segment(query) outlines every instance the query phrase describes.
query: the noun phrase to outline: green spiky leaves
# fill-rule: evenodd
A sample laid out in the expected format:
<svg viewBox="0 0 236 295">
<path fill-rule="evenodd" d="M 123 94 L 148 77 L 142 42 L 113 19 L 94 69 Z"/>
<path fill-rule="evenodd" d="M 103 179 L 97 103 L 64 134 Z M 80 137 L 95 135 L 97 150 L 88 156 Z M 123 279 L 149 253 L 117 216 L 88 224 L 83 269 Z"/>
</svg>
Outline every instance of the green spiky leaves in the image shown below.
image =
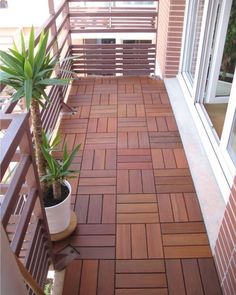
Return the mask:
<svg viewBox="0 0 236 295">
<path fill-rule="evenodd" d="M 20 33 L 21 45 L 19 50 L 14 42 L 13 48 L 6 52 L 0 50 L 0 60 L 1 64 L 0 69 L 0 83 L 8 85 L 14 88 L 15 92 L 12 98 L 12 102 L 25 97 L 26 102 L 26 106 L 29 111 L 31 99 L 36 99 L 40 105 L 44 105 L 45 100 L 48 100 L 45 90 L 48 85 L 67 85 L 70 81 L 70 79 L 66 79 L 50 78 L 58 61 L 56 57 L 51 58 L 49 53 L 47 53 L 48 33 L 41 32 L 39 43 L 36 46 L 34 29 L 32 26 L 27 47 L 25 38 L 22 32 Z"/>
</svg>

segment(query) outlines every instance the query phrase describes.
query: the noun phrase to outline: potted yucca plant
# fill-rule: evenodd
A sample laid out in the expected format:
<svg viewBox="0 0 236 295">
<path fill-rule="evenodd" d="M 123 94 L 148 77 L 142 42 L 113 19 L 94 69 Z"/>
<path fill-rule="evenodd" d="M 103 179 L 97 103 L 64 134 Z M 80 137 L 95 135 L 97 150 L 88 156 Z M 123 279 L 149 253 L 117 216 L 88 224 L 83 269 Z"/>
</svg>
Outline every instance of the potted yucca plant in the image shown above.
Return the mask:
<svg viewBox="0 0 236 295">
<path fill-rule="evenodd" d="M 61 139 L 59 133 L 51 142 L 50 140 L 51 136 L 49 134 L 45 134 L 42 130 L 42 152 L 44 157 L 47 163 L 46 174 L 40 179 L 47 182 L 49 188 L 46 193 L 45 204 L 45 208 L 48 221 L 49 229 L 51 234 L 55 234 L 63 231 L 69 226 L 71 214 L 71 188 L 70 184 L 66 179 L 76 177 L 75 174 L 80 172 L 78 170 L 71 170 L 70 167 L 74 158 L 77 154 L 80 148 L 80 144 L 73 149 L 71 153 L 68 153 L 67 146 L 66 144 L 63 149 L 63 154 L 61 159 L 55 159 L 54 153 L 57 149 L 57 147 L 60 143 Z"/>
<path fill-rule="evenodd" d="M 37 46 L 35 42 L 34 28 L 32 26 L 29 37 L 28 47 L 26 50 L 26 44 L 24 36 L 21 31 L 21 47 L 19 50 L 14 42 L 13 49 L 9 49 L 9 52 L 0 51 L 0 82 L 4 84 L 12 87 L 15 91 L 11 99 L 12 103 L 24 98 L 27 110 L 31 113 L 33 140 L 37 167 L 39 176 L 41 180 L 41 187 L 44 197 L 44 202 L 47 207 L 48 201 L 48 192 L 53 186 L 53 178 L 61 181 L 69 172 L 69 165 L 78 150 L 77 146 L 71 155 L 67 154 L 67 150 L 65 147 L 62 164 L 53 159 L 49 150 L 43 148 L 43 138 L 42 125 L 40 113 L 40 106 L 43 106 L 49 99 L 45 91 L 48 85 L 67 85 L 70 81 L 70 79 L 64 79 L 52 78 L 51 76 L 55 67 L 58 62 L 58 57 L 50 57 L 50 53 L 46 51 L 48 39 L 48 32 L 42 32 Z M 59 193 L 57 193 L 52 197 L 59 203 L 60 201 Z M 63 214 L 58 216 L 60 220 L 64 215 Z M 49 176 L 49 171 L 51 171 L 51 176 Z M 51 169 L 57 169 L 55 171 Z M 52 171 L 55 175 L 53 176 Z M 49 156 L 51 157 L 49 161 Z"/>
</svg>

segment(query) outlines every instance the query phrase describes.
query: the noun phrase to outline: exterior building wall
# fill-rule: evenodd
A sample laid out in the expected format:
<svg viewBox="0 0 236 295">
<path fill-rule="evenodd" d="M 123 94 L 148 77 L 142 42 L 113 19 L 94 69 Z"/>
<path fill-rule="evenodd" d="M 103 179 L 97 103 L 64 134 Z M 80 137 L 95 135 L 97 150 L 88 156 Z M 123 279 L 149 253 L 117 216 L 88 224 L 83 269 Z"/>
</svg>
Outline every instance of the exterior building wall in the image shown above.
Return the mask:
<svg viewBox="0 0 236 295">
<path fill-rule="evenodd" d="M 215 260 L 222 288 L 225 295 L 232 294 L 236 294 L 236 267 L 235 263 L 236 253 L 236 176 L 234 180 L 234 185 L 231 191 L 231 193 L 224 215 L 223 221 L 220 229 L 218 238 L 215 249 Z"/>
<path fill-rule="evenodd" d="M 163 78 L 174 77 L 178 74 L 181 50 L 183 26 L 184 20 L 185 0 L 159 0 L 158 30 L 157 33 L 157 61 L 160 72 Z M 214 256 L 223 292 L 226 295 L 236 294 L 236 224 L 236 176 L 235 178 L 233 187 L 231 190 L 231 194 L 224 213 L 224 217 L 219 231 L 214 253 Z M 195 72 L 198 46 L 194 46 L 195 51 L 193 55 L 192 66 L 192 71 Z M 196 32 L 195 41 L 197 45 L 200 37 L 200 24 L 196 23 L 199 30 Z M 199 6 L 199 14 L 202 14 L 204 5 L 203 4 Z"/>
<path fill-rule="evenodd" d="M 181 47 L 183 27 L 185 6 L 185 0 L 159 0 L 158 26 L 157 33 L 157 61 L 162 77 L 175 77 L 178 72 L 179 67 Z"/>
</svg>

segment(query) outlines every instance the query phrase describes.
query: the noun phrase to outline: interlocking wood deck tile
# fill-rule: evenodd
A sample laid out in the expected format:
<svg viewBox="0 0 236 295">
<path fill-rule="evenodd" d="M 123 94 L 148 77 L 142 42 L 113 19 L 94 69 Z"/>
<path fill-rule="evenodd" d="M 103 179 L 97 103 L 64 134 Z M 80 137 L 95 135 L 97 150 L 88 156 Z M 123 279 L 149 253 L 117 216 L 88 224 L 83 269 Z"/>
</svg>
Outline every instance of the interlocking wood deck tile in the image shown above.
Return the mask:
<svg viewBox="0 0 236 295">
<path fill-rule="evenodd" d="M 98 94 L 94 94 L 92 100 L 92 105 L 116 105 L 117 103 L 117 96 L 116 89 L 110 89 L 115 92 L 111 93 L 107 93 L 106 87 L 103 91 L 101 88 L 95 87 L 95 91 L 97 91 L 100 93 Z M 101 91 L 106 93 L 101 93 Z"/>
<path fill-rule="evenodd" d="M 143 104 L 119 104 L 118 107 L 118 116 L 119 118 L 128 117 L 146 117 L 145 113 L 145 109 Z"/>
<path fill-rule="evenodd" d="M 128 149 L 126 148 L 133 149 L 149 149 L 150 146 L 148 134 L 146 131 L 139 131 L 135 132 L 118 132 L 118 149 Z"/>
<path fill-rule="evenodd" d="M 62 149 L 65 143 L 71 151 L 77 143 L 83 143 L 80 150 L 71 167 L 81 170 L 79 177 L 72 179 L 72 207 L 78 216 L 78 225 L 73 235 L 55 245 L 54 249 L 55 253 L 71 243 L 80 253 L 79 260 L 73 261 L 66 269 L 63 295 L 71 294 L 86 295 L 178 295 L 196 294 L 203 295 L 221 294 L 220 288 L 200 208 L 178 129 L 163 81 L 151 79 L 147 77 L 90 77 L 73 82 L 68 104 L 77 108 L 77 113 L 73 115 L 64 112 L 61 123 L 62 143 L 55 155 L 62 156 Z"/>
<path fill-rule="evenodd" d="M 202 216 L 199 204 L 195 193 L 185 193 L 183 194 L 158 194 L 157 196 L 159 208 L 160 216 L 160 221 L 163 222 L 169 222 L 176 221 L 174 222 L 183 221 L 202 221 Z"/>
<path fill-rule="evenodd" d="M 116 149 L 116 144 L 117 140 L 116 137 L 116 133 L 112 132 L 108 133 L 88 133 L 86 139 L 85 148 L 88 149 L 94 150 L 101 149 Z"/>
<path fill-rule="evenodd" d="M 222 294 L 217 277 L 213 259 L 211 258 L 204 258 L 202 259 L 171 259 L 166 261 L 167 278 L 169 290 L 169 294 L 200 294 L 216 294 L 218 295 Z M 201 272 L 202 268 L 200 266 L 204 265 L 204 273 Z"/>
<path fill-rule="evenodd" d="M 150 170 L 147 168 L 151 168 L 145 163 L 127 163 L 127 168 L 128 166 L 130 170 L 117 170 L 117 192 L 118 194 L 137 193 L 155 193 L 155 187 L 153 174 L 152 170 Z M 146 169 L 148 170 L 140 170 L 140 168 L 142 169 Z"/>
<path fill-rule="evenodd" d="M 78 195 L 75 207 L 75 211 L 78 216 L 78 222 L 81 224 L 87 223 L 88 224 L 95 224 L 104 223 L 108 224 L 111 223 L 115 223 L 115 214 L 116 200 L 115 195 L 108 194 L 102 195 L 103 194 L 98 195 L 93 194 L 89 195 Z M 89 189 L 86 185 L 84 189 Z M 93 186 L 98 190 L 98 186 Z M 101 186 L 103 191 L 105 186 Z M 107 186 L 109 189 L 110 191 L 110 186 Z"/>
<path fill-rule="evenodd" d="M 146 119 L 144 118 L 118 118 L 118 131 L 121 132 L 130 132 L 131 134 L 134 132 L 142 132 L 147 131 L 147 126 Z"/>
<path fill-rule="evenodd" d="M 103 133 L 108 132 L 116 132 L 117 128 L 117 118 L 110 117 L 112 118 L 90 118 L 88 124 L 88 128 L 87 132 L 90 133 L 90 132 L 93 133 L 99 132 Z"/>
</svg>

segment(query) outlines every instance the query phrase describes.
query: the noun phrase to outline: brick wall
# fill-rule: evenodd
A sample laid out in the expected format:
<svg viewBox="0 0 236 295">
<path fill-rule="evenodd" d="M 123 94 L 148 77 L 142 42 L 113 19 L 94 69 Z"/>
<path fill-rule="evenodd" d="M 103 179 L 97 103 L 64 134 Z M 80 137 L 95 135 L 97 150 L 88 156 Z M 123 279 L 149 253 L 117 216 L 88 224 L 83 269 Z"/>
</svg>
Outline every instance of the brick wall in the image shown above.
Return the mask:
<svg viewBox="0 0 236 295">
<path fill-rule="evenodd" d="M 234 185 L 224 215 L 223 221 L 220 229 L 218 239 L 215 248 L 215 260 L 222 288 L 225 295 L 231 295 L 236 294 L 236 178 L 235 176 Z"/>
<path fill-rule="evenodd" d="M 185 0 L 159 0 L 159 14 L 158 18 L 157 41 L 157 60 L 161 73 L 163 77 L 174 77 L 178 73 L 180 57 L 182 37 L 183 25 L 184 20 Z"/>
</svg>

